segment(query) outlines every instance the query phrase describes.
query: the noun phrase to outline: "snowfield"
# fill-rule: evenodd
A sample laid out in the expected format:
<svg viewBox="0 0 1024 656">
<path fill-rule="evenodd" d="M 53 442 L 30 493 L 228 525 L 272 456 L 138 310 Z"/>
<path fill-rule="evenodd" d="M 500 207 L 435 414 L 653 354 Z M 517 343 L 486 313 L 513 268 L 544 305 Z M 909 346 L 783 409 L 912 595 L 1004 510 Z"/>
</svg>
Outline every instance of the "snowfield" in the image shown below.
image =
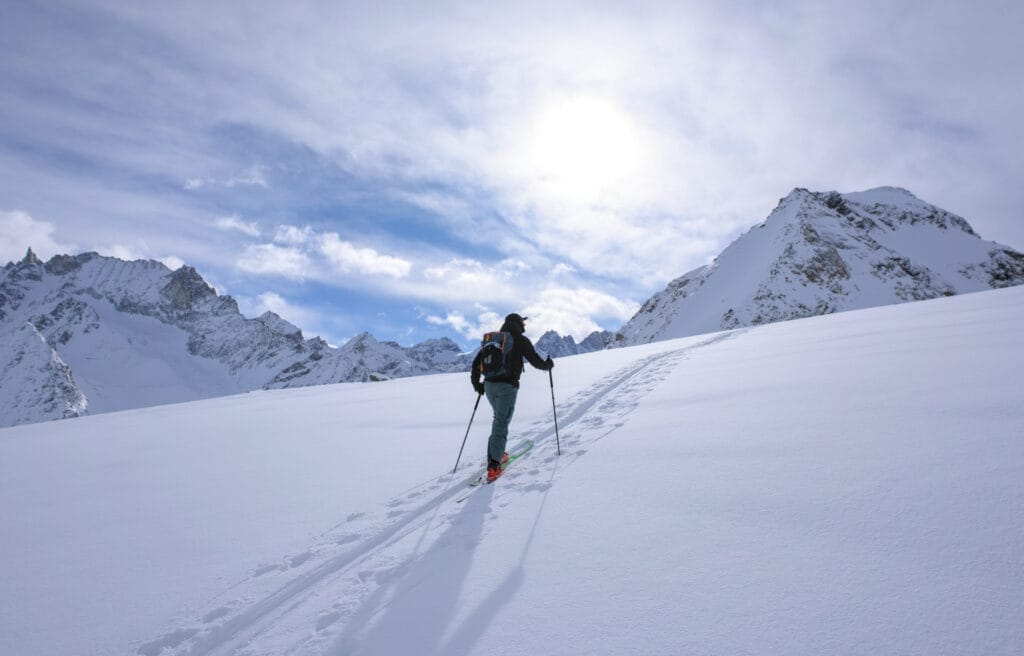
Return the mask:
<svg viewBox="0 0 1024 656">
<path fill-rule="evenodd" d="M 547 375 L 527 369 L 509 445 L 531 438 L 537 446 L 493 486 L 466 488 L 482 467 L 490 416 L 485 401 L 477 413 L 459 472 L 450 474 L 475 400 L 465 373 L 272 391 L 0 429 L 0 655 L 361 655 L 946 654 L 1024 654 L 1024 286 L 710 334 L 560 359 L 553 372 L 562 454 L 557 456 Z"/>
</svg>

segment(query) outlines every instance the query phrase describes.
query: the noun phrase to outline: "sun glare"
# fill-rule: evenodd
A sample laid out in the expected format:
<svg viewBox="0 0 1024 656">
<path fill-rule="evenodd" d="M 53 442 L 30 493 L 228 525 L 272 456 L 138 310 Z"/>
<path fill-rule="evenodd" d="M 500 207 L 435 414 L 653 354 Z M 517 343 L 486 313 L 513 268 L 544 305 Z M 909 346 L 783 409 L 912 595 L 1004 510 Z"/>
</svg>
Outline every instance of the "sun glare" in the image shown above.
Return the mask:
<svg viewBox="0 0 1024 656">
<path fill-rule="evenodd" d="M 606 191 L 629 174 L 636 164 L 638 149 L 636 132 L 629 119 L 606 102 L 588 98 L 579 98 L 560 103 L 542 114 L 536 133 L 534 148 L 535 167 L 544 183 L 550 185 L 556 193 L 576 198 L 592 197 Z"/>
</svg>

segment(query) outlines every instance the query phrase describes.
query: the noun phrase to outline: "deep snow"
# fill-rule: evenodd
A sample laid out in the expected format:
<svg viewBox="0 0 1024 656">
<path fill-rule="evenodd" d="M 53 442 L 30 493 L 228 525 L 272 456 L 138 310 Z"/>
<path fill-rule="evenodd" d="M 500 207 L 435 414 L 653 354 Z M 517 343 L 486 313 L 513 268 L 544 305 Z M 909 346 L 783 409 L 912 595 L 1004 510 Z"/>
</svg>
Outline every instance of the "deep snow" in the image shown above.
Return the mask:
<svg viewBox="0 0 1024 656">
<path fill-rule="evenodd" d="M 482 462 L 488 422 L 485 402 L 475 419 L 460 472 L 449 476 L 475 400 L 465 374 L 271 391 L 0 430 L 0 653 L 5 654 L 761 654 L 1018 654 L 1024 652 L 1024 408 L 1023 287 L 768 325 L 559 359 L 554 373 L 562 454 L 556 457 L 548 376 L 532 370 L 524 378 L 510 443 L 534 438 L 537 447 L 498 482 L 457 503 Z"/>
</svg>

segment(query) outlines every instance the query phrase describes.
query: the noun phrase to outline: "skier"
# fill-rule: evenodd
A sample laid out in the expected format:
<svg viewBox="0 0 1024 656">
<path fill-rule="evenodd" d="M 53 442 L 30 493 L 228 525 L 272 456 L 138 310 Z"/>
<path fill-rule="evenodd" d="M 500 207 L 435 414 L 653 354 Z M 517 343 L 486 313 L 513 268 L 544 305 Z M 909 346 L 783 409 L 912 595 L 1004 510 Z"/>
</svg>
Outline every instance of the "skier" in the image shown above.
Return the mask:
<svg viewBox="0 0 1024 656">
<path fill-rule="evenodd" d="M 506 316 L 500 332 L 511 334 L 513 341 L 511 349 L 505 357 L 505 374 L 494 377 L 490 377 L 481 383 L 483 348 L 476 356 L 473 362 L 471 373 L 472 386 L 478 394 L 485 394 L 493 410 L 492 430 L 488 441 L 488 459 L 487 480 L 492 483 L 502 472 L 504 464 L 510 456 L 505 450 L 508 434 L 508 426 L 514 410 L 519 387 L 519 380 L 524 369 L 523 358 L 529 361 L 531 365 L 540 370 L 551 370 L 554 366 L 553 359 L 541 360 L 529 338 L 524 335 L 526 318 L 514 313 Z"/>
</svg>

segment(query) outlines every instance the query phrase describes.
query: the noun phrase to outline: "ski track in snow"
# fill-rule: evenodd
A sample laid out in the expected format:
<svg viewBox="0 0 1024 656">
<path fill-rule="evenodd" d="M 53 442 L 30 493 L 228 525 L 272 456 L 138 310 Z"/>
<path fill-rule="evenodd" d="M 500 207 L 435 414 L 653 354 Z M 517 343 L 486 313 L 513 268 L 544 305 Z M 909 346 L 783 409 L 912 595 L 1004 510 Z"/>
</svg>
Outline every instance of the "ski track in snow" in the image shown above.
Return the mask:
<svg viewBox="0 0 1024 656">
<path fill-rule="evenodd" d="M 381 597 L 414 568 L 426 541 L 445 550 L 471 551 L 477 541 L 489 503 L 504 508 L 510 496 L 547 491 L 554 484 L 556 471 L 563 472 L 585 455 L 590 446 L 619 429 L 644 396 L 656 387 L 689 353 L 723 342 L 745 332 L 745 328 L 717 334 L 694 345 L 649 355 L 610 375 L 606 380 L 557 406 L 561 455 L 556 454 L 555 428 L 550 420 L 538 420 L 518 432 L 520 440 L 533 439 L 534 449 L 503 476 L 499 485 L 475 487 L 464 505 L 454 501 L 465 496 L 468 483 L 480 474 L 474 464 L 410 488 L 384 504 L 380 513 L 355 512 L 319 536 L 307 550 L 255 568 L 248 577 L 227 589 L 192 621 L 178 622 L 163 635 L 136 648 L 138 656 L 253 656 L 266 653 L 346 653 L 358 648 L 359 633 L 390 601 Z M 474 505 L 475 492 L 486 489 L 493 497 Z M 460 523 L 477 523 L 476 531 L 460 528 Z"/>
</svg>

